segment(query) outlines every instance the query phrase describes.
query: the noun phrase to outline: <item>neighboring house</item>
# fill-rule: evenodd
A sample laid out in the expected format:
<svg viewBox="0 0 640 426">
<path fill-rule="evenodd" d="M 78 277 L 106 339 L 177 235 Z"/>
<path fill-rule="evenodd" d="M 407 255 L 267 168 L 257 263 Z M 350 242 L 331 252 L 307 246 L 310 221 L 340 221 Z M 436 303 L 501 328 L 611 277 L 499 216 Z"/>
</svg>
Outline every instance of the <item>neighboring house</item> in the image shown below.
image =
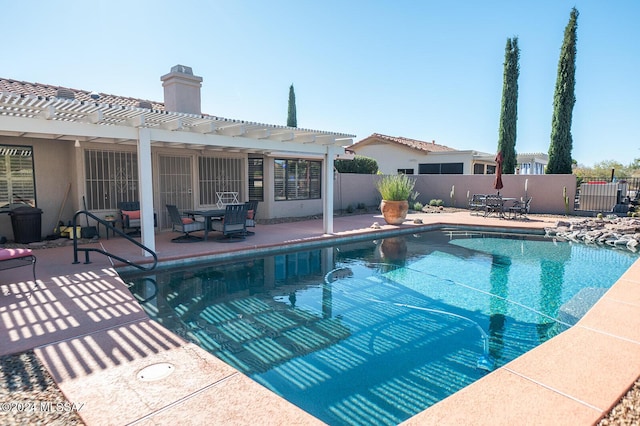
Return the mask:
<svg viewBox="0 0 640 426">
<path fill-rule="evenodd" d="M 544 153 L 526 153 L 522 154 L 517 154 L 517 165 L 516 174 L 536 175 L 541 174 L 545 174 L 549 159 L 548 154 Z"/>
<path fill-rule="evenodd" d="M 171 228 L 165 204 L 175 204 L 180 209 L 204 209 L 216 206 L 220 192 L 236 193 L 239 201 L 260 200 L 259 217 L 268 218 L 324 213 L 324 232 L 333 233 L 333 161 L 345 152 L 343 146 L 352 144 L 353 135 L 257 123 L 208 115 L 201 112 L 200 93 L 202 78 L 194 75 L 190 67 L 176 65 L 161 79 L 164 90 L 164 103 L 0 78 L 0 207 L 5 212 L 17 203 L 27 203 L 42 210 L 42 234 L 52 234 L 59 219 L 67 223 L 86 201 L 87 209 L 99 217 L 116 213 L 118 204 L 123 201 L 140 201 L 142 213 L 142 238 L 145 245 L 154 249 L 154 212 L 159 230 Z M 9 214 L 0 214 L 0 235 L 12 236 Z"/>
<path fill-rule="evenodd" d="M 346 148 L 358 155 L 374 158 L 378 162 L 379 170 L 384 174 L 394 174 L 398 173 L 411 174 L 495 174 L 495 155 L 472 150 L 458 150 L 438 144 L 434 141 L 428 142 L 401 137 L 395 137 L 375 133 L 370 136 Z M 520 174 L 542 174 L 548 161 L 547 154 L 525 154 L 517 156 Z"/>
</svg>

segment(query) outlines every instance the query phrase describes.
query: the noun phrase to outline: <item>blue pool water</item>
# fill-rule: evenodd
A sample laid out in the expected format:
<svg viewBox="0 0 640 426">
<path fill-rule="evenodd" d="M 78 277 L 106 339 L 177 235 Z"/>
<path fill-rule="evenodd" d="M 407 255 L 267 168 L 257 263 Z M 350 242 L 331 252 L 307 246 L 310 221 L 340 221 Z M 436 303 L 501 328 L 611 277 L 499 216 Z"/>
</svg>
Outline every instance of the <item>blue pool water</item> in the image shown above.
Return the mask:
<svg viewBox="0 0 640 426">
<path fill-rule="evenodd" d="M 637 254 L 540 238 L 449 230 L 442 230 L 283 254 L 225 264 L 212 264 L 160 272 L 148 277 L 128 276 L 132 291 L 150 315 L 171 330 L 192 341 L 280 395 L 328 424 L 398 424 L 575 324 L 637 258 Z"/>
</svg>

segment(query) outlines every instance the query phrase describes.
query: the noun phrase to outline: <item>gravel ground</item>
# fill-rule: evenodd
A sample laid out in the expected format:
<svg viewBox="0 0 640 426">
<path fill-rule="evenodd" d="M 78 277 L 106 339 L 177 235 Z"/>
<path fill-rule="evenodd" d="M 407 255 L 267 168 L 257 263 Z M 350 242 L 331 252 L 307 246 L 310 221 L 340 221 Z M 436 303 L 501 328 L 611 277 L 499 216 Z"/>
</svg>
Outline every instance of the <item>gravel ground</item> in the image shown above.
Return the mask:
<svg viewBox="0 0 640 426">
<path fill-rule="evenodd" d="M 20 425 L 84 425 L 78 414 L 75 410 L 82 407 L 71 405 L 57 386 L 46 369 L 38 360 L 33 351 L 28 351 L 20 354 L 4 356 L 0 357 L 0 424 L 5 426 Z"/>
<path fill-rule="evenodd" d="M 632 387 L 618 403 L 598 424 L 598 426 L 621 425 L 640 425 L 640 377 Z"/>
</svg>

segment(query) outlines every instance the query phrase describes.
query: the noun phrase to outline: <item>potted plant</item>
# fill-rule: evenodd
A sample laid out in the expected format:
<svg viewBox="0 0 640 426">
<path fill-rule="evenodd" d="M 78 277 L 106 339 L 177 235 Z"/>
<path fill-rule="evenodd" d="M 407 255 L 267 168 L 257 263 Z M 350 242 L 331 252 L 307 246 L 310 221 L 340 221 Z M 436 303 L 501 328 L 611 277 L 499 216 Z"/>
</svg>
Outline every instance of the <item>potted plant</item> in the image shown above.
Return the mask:
<svg viewBox="0 0 640 426">
<path fill-rule="evenodd" d="M 380 205 L 380 209 L 387 224 L 397 225 L 402 224 L 406 217 L 408 210 L 408 199 L 414 188 L 416 181 L 403 174 L 397 175 L 387 175 L 377 182 L 376 186 L 381 196 L 382 200 Z"/>
</svg>

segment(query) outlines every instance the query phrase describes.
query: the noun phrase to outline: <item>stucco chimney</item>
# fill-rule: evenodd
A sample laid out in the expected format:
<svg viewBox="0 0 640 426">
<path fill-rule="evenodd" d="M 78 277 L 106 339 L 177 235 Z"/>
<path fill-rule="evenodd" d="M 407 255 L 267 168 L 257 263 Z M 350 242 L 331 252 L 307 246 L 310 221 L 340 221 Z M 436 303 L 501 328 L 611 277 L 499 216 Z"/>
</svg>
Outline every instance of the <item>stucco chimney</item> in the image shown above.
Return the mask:
<svg viewBox="0 0 640 426">
<path fill-rule="evenodd" d="M 164 89 L 164 102 L 166 111 L 197 114 L 201 114 L 201 95 L 202 77 L 194 76 L 191 67 L 180 65 L 172 66 L 170 73 L 164 75 L 160 78 Z"/>
</svg>

